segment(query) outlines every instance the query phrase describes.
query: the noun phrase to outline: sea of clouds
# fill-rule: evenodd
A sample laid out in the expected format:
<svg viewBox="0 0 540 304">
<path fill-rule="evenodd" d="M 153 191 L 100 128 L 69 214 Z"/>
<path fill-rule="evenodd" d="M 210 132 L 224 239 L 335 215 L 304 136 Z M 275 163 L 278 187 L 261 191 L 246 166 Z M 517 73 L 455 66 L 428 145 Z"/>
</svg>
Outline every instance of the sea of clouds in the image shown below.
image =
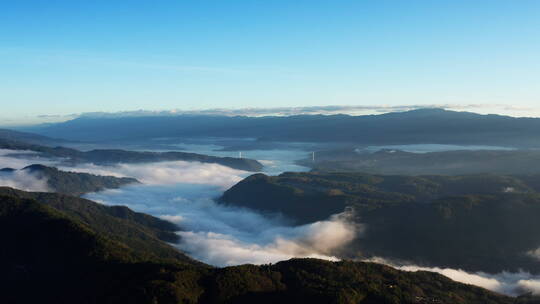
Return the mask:
<svg viewBox="0 0 540 304">
<path fill-rule="evenodd" d="M 174 245 L 196 258 L 211 265 L 224 266 L 251 263 L 258 264 L 269 263 L 296 257 L 314 257 L 335 260 L 334 252 L 353 240 L 363 229 L 349 222 L 346 214 L 337 215 L 327 220 L 301 226 L 291 226 L 287 220 L 277 215 L 262 215 L 252 210 L 219 204 L 213 200 L 222 193 L 221 185 L 187 184 L 167 185 L 144 185 L 131 186 L 87 195 L 87 198 L 110 205 L 125 205 L 137 211 L 152 214 L 178 224 L 182 230 L 177 233 L 181 236 L 181 242 Z"/>
<path fill-rule="evenodd" d="M 150 214 L 175 223 L 182 229 L 178 233 L 181 237 L 181 241 L 174 245 L 199 260 L 217 266 L 235 265 L 248 263 L 259 264 L 271 263 L 295 257 L 312 257 L 333 260 L 339 259 L 338 253 L 354 239 L 365 233 L 365 227 L 351 222 L 347 213 L 335 215 L 327 220 L 300 226 L 294 226 L 286 219 L 276 214 L 262 214 L 252 210 L 219 204 L 215 200 L 226 189 L 251 173 L 245 172 L 214 164 L 176 161 L 145 164 L 121 164 L 113 166 L 100 166 L 89 164 L 73 167 L 59 167 L 65 170 L 105 175 L 135 177 L 144 184 L 128 186 L 118 189 L 88 194 L 87 198 L 108 205 L 125 205 L 136 211 Z M 457 269 L 420 267 L 413 265 L 398 265 L 378 257 L 369 261 L 386 264 L 405 271 L 429 271 L 439 273 L 456 281 L 478 286 L 509 295 L 516 295 L 528 292 L 540 295 L 540 277 L 526 272 L 490 274 L 484 273 L 472 273 Z M 58 160 L 49 160 L 41 158 L 37 155 L 22 151 L 0 150 L 0 168 L 7 167 L 19 169 L 34 163 L 39 163 L 51 166 L 59 166 Z M 7 186 L 29 191 L 47 191 L 46 181 L 39 180 L 23 171 L 9 174 L 0 173 L 0 186 Z M 540 249 L 529 251 L 529 255 L 540 256 Z"/>
</svg>

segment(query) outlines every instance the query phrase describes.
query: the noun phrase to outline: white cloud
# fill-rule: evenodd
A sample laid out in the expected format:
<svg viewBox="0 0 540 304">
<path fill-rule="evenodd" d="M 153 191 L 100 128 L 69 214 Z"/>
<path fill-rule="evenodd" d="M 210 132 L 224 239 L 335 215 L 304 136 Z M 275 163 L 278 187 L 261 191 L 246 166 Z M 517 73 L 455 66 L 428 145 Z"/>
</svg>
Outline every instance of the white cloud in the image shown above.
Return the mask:
<svg viewBox="0 0 540 304">
<path fill-rule="evenodd" d="M 47 183 L 47 179 L 43 178 L 38 178 L 30 173 L 23 171 L 15 171 L 13 172 L 0 172 L 0 186 L 5 187 L 9 187 L 25 191 L 42 192 L 49 192 L 50 190 Z"/>
<path fill-rule="evenodd" d="M 39 178 L 32 174 L 24 171 L 15 171 L 13 172 L 0 172 L 0 186 L 13 188 L 26 191 L 46 192 L 50 190 L 48 186 L 47 179 L 43 178 Z M 42 158 L 38 153 L 31 151 L 16 150 L 0 149 L 0 169 L 4 168 L 21 169 L 32 164 L 39 163 L 52 164 L 56 161 Z"/>
<path fill-rule="evenodd" d="M 41 157 L 39 153 L 31 151 L 20 150 L 16 150 L 0 149 L 0 168 L 9 168 L 20 169 L 33 164 L 37 163 L 47 165 L 53 165 L 57 163 L 57 160 L 49 159 Z"/>
<path fill-rule="evenodd" d="M 216 185 L 223 188 L 227 188 L 233 185 L 249 174 L 248 172 L 237 170 L 217 164 L 180 161 L 173 161 L 169 162 L 144 163 L 140 164 L 120 164 L 112 166 L 102 166 L 91 164 L 84 164 L 73 167 L 60 167 L 61 170 L 65 170 L 120 177 L 133 177 L 146 184 L 157 185 L 171 185 L 180 183 L 199 184 Z"/>
<path fill-rule="evenodd" d="M 335 216 L 328 220 L 297 227 L 285 227 L 277 225 L 257 235 L 250 241 L 241 241 L 233 235 L 214 232 L 203 231 L 199 232 L 187 231 L 177 232 L 181 237 L 181 241 L 178 247 L 192 255 L 196 258 L 214 265 L 223 266 L 246 264 L 259 264 L 272 263 L 293 258 L 309 257 L 330 260 L 340 260 L 331 253 L 350 243 L 361 231 L 359 227 L 350 223 L 342 216 Z M 261 244 L 257 242 L 256 236 L 268 241 Z M 245 215 L 237 213 L 238 218 Z"/>
<path fill-rule="evenodd" d="M 527 255 L 536 259 L 540 260 L 540 248 L 536 248 L 538 249 L 531 250 L 526 253 Z"/>
<path fill-rule="evenodd" d="M 112 205 L 125 205 L 136 211 L 148 213 L 178 224 L 182 228 L 180 234 L 182 241 L 176 246 L 198 260 L 218 266 L 252 263 L 257 264 L 275 262 L 295 257 L 314 257 L 335 260 L 334 254 L 364 231 L 362 227 L 351 223 L 348 219 L 347 214 L 337 215 L 327 220 L 301 226 L 290 226 L 288 221 L 278 215 L 262 215 L 256 211 L 214 203 L 213 199 L 221 194 L 222 190 L 219 185 L 192 184 L 161 185 L 142 185 L 125 187 L 114 191 L 106 191 L 87 195 L 86 198 Z"/>
<path fill-rule="evenodd" d="M 512 296 L 516 296 L 526 293 L 532 293 L 536 295 L 540 295 L 540 276 L 531 274 L 527 272 L 515 272 L 517 273 L 504 272 L 496 274 L 490 274 L 482 272 L 472 273 L 458 269 L 431 267 L 422 267 L 414 265 L 399 265 L 382 258 L 373 258 L 365 261 L 379 263 L 391 266 L 400 270 L 412 272 L 423 271 L 435 272 L 443 275 L 455 281 L 467 284 L 478 286 L 493 291 Z"/>
</svg>

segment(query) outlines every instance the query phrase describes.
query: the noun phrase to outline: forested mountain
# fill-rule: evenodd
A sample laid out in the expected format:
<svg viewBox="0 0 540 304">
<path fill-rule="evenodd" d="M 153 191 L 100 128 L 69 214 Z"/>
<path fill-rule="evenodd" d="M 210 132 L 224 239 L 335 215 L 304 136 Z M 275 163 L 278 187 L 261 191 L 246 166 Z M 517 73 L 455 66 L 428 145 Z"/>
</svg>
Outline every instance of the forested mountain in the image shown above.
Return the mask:
<svg viewBox="0 0 540 304">
<path fill-rule="evenodd" d="M 472 113 L 448 111 L 440 109 L 422 109 L 405 112 L 400 112 L 377 115 L 356 116 L 342 115 L 327 115 L 273 116 L 265 117 L 184 115 L 133 117 L 81 117 L 67 122 L 32 128 L 32 131 L 43 135 L 59 137 L 74 140 L 127 140 L 170 137 L 231 137 L 254 138 L 267 141 L 323 142 L 351 142 L 363 144 L 415 144 L 430 143 L 517 146 L 540 147 L 540 137 L 537 131 L 540 127 L 540 118 L 518 118 L 494 115 L 481 115 Z"/>
<path fill-rule="evenodd" d="M 474 271 L 496 272 L 525 270 L 540 273 L 540 257 L 533 252 L 540 247 L 540 236 L 536 232 L 540 230 L 540 175 L 507 176 L 501 175 L 433 176 L 389 176 L 354 173 L 334 173 L 313 172 L 309 173 L 287 173 L 273 177 L 259 174 L 248 177 L 224 193 L 220 202 L 250 208 L 265 212 L 281 213 L 301 224 L 327 219 L 332 215 L 349 209 L 353 212 L 352 221 L 366 226 L 365 233 L 361 235 L 341 254 L 345 256 L 364 257 L 376 256 L 412 262 L 420 265 L 459 268 Z"/>
<path fill-rule="evenodd" d="M 329 262 L 317 260 L 292 260 L 271 265 L 259 266 L 248 265 L 219 269 L 180 260 L 153 260 L 139 250 L 114 238 L 111 234 L 101 233 L 93 224 L 89 224 L 69 211 L 62 211 L 57 204 L 43 203 L 43 195 L 28 194 L 2 189 L 0 196 L 0 238 L 3 243 L 0 252 L 0 283 L 3 288 L 0 297 L 2 303 L 220 303 L 409 303 L 449 303 L 485 304 L 538 303 L 529 298 L 516 299 L 496 294 L 480 288 L 454 282 L 438 274 L 425 272 L 410 273 L 399 271 L 379 264 L 346 262 Z M 103 216 L 97 213 L 93 216 Z"/>
</svg>

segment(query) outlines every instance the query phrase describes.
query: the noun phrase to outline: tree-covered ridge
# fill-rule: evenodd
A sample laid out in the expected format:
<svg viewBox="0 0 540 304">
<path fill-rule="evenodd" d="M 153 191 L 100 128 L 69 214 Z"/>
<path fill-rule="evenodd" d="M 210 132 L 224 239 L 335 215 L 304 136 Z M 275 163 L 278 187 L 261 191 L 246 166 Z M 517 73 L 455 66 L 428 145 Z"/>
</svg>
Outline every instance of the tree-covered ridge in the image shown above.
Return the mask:
<svg viewBox="0 0 540 304">
<path fill-rule="evenodd" d="M 62 158 L 67 164 L 90 163 L 101 165 L 111 165 L 121 163 L 143 163 L 169 161 L 186 161 L 218 164 L 235 169 L 255 172 L 260 171 L 263 167 L 261 163 L 256 160 L 245 158 L 221 157 L 192 153 L 182 152 L 155 152 L 131 151 L 116 149 L 108 149 L 85 151 L 80 151 L 75 149 L 63 147 L 52 147 L 23 142 L 21 141 L 8 140 L 0 138 L 0 149 L 23 150 L 27 150 L 41 153 L 42 157 Z"/>
<path fill-rule="evenodd" d="M 212 293 L 211 303 L 514 303 L 515 299 L 507 298 L 479 288 L 454 282 L 438 274 L 427 272 L 410 273 L 397 270 L 387 266 L 370 263 L 343 261 L 339 262 L 332 262 L 310 259 L 294 259 L 273 265 L 259 266 L 247 265 L 220 269 L 216 271 L 210 286 Z"/>
<path fill-rule="evenodd" d="M 330 215 L 342 211 L 347 206 L 352 205 L 361 206 L 371 209 L 382 206 L 398 205 L 405 203 L 429 203 L 436 199 L 452 196 L 514 193 L 515 194 L 533 194 L 540 190 L 540 175 L 530 175 L 512 176 L 489 174 L 454 176 L 443 176 L 437 175 L 423 176 L 376 175 L 360 173 L 334 172 L 316 172 L 294 173 L 288 172 L 277 176 L 269 176 L 262 174 L 255 174 L 244 179 L 225 192 L 220 200 L 223 202 L 257 209 L 284 213 L 304 223 L 325 219 Z M 318 208 L 329 208 L 335 212 L 330 211 L 320 212 Z M 302 208 L 310 206 L 316 208 L 307 212 Z M 257 197 L 257 193 L 266 193 L 263 197 Z"/>
<path fill-rule="evenodd" d="M 176 243 L 179 237 L 174 233 L 180 229 L 174 224 L 146 214 L 135 212 L 124 206 L 107 206 L 84 199 L 66 195 L 50 193 L 26 192 L 0 186 L 0 195 L 23 199 L 33 199 L 62 213 L 88 226 L 95 232 L 130 248 L 140 256 L 151 260 L 160 259 L 168 259 L 192 262 L 192 260 L 182 253 L 164 242 Z"/>
<path fill-rule="evenodd" d="M 540 220 L 540 195 L 538 191 L 540 184 L 540 175 L 516 176 L 487 175 L 449 176 L 388 176 L 353 173 L 332 173 L 313 172 L 309 173 L 287 173 L 273 177 L 258 174 L 247 178 L 225 192 L 220 201 L 225 203 L 264 211 L 281 213 L 301 223 L 323 220 L 334 214 L 349 210 L 353 210 L 351 218 L 354 222 L 365 225 L 365 231 L 339 254 L 346 257 L 365 257 L 378 256 L 407 261 L 422 265 L 458 268 L 474 271 L 496 272 L 526 270 L 540 274 L 540 258 L 530 253 L 540 247 Z"/>
<path fill-rule="evenodd" d="M 168 287 L 166 283 L 160 280 L 163 275 L 163 267 L 191 267 L 179 260 L 165 264 L 141 251 L 109 237 L 109 235 L 98 232 L 90 226 L 59 210 L 31 199 L 0 195 L 0 238 L 2 242 L 0 253 L 0 283 L 2 287 L 0 302 L 5 303 L 117 303 L 124 299 L 128 301 L 133 297 L 135 303 L 152 303 L 148 298 L 146 290 L 150 290 L 154 294 L 158 294 Z"/>
<path fill-rule="evenodd" d="M 496 304 L 525 303 L 518 299 L 507 297 L 479 288 L 454 282 L 440 275 L 426 272 L 408 273 L 378 264 L 354 262 L 330 262 L 310 259 L 292 260 L 270 265 L 259 266 L 247 265 L 220 269 L 177 261 L 150 260 L 129 246 L 115 240 L 68 214 L 36 200 L 0 194 L 0 235 L 4 246 L 0 253 L 0 283 L 3 288 L 0 299 L 4 303 L 220 303 L 396 303 L 491 303 Z"/>
</svg>

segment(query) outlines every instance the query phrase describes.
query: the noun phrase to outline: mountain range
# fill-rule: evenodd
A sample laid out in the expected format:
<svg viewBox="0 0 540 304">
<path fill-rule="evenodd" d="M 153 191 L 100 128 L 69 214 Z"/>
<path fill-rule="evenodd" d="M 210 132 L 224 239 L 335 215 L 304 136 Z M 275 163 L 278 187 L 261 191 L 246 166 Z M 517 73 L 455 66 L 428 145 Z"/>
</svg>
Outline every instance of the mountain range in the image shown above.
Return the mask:
<svg viewBox="0 0 540 304">
<path fill-rule="evenodd" d="M 263 141 L 316 142 L 350 142 L 375 145 L 392 144 L 411 144 L 432 143 L 490 145 L 528 147 L 540 147 L 540 137 L 537 132 L 540 128 L 540 118 L 518 118 L 495 115 L 482 115 L 473 113 L 449 111 L 441 109 L 421 109 L 405 112 L 400 112 L 377 115 L 352 116 L 346 115 L 322 115 L 274 116 L 262 117 L 191 115 L 164 116 L 116 117 L 82 117 L 61 123 L 33 127 L 24 129 L 43 135 L 73 140 L 94 141 L 106 141 L 129 140 L 169 137 L 195 138 L 200 137 L 252 138 Z"/>
</svg>

